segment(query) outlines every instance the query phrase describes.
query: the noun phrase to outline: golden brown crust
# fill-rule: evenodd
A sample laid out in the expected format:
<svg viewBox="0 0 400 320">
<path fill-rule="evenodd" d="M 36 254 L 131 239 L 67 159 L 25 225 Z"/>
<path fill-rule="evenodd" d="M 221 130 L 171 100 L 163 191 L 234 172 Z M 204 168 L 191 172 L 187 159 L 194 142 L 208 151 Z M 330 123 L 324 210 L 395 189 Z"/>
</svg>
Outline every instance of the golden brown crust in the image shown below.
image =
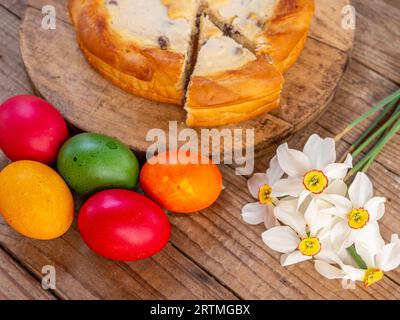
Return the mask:
<svg viewBox="0 0 400 320">
<path fill-rule="evenodd" d="M 281 73 L 287 70 L 298 58 L 306 41 L 314 10 L 314 0 L 278 0 L 272 19 L 266 23 L 263 35 L 267 45 L 256 50 L 259 58 L 236 70 L 225 71 L 206 76 L 193 76 L 187 93 L 186 109 L 188 113 L 187 122 L 188 126 L 215 126 L 229 124 L 247 120 L 277 107 L 284 80 Z M 152 100 L 181 105 L 183 94 L 183 78 L 186 61 L 183 54 L 157 48 L 141 48 L 134 40 L 123 37 L 110 27 L 110 18 L 104 0 L 68 0 L 69 13 L 77 32 L 78 43 L 90 64 L 105 77 L 118 86 L 129 92 Z M 275 65 L 270 64 L 263 54 L 272 57 Z M 170 0 L 163 0 L 166 4 L 171 5 Z"/>
<path fill-rule="evenodd" d="M 268 22 L 265 27 L 264 36 L 268 44 L 266 47 L 257 52 L 259 54 L 267 54 L 271 56 L 282 72 L 288 70 L 297 60 L 304 46 L 311 24 L 315 8 L 314 0 L 278 0 L 273 17 Z"/>
<path fill-rule="evenodd" d="M 137 94 L 149 99 L 175 104 L 181 104 L 183 96 L 182 77 L 185 64 L 185 58 L 183 54 L 157 48 L 151 49 L 142 49 L 132 41 L 124 39 L 110 28 L 109 17 L 102 0 L 68 0 L 69 12 L 76 29 L 78 41 L 82 50 L 93 67 L 118 86 L 132 93 Z"/>
<path fill-rule="evenodd" d="M 190 83 L 187 95 L 186 110 L 188 112 L 187 125 L 192 126 L 214 126 L 234 123 L 247 120 L 264 112 L 270 111 L 278 106 L 280 94 L 282 89 L 284 80 L 280 71 L 265 58 L 260 57 L 256 60 L 248 63 L 240 69 L 221 72 L 212 75 L 202 76 L 193 76 Z"/>
<path fill-rule="evenodd" d="M 192 109 L 188 110 L 186 124 L 190 127 L 213 127 L 237 123 L 251 119 L 275 109 L 279 106 L 279 99 L 272 102 L 259 103 L 259 108 L 252 102 L 248 102 L 243 104 L 235 105 L 231 107 L 225 107 L 220 110 L 214 108 L 196 109 Z M 244 107 L 246 107 L 250 104 L 250 110 L 247 112 L 243 112 Z"/>
</svg>

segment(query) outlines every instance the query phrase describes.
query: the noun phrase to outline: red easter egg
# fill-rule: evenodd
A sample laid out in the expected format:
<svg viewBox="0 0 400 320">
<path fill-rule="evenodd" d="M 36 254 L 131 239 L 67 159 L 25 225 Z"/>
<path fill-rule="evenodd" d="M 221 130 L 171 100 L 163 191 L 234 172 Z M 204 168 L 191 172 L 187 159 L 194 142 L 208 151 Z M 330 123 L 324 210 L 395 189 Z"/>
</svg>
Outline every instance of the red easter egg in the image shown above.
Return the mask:
<svg viewBox="0 0 400 320">
<path fill-rule="evenodd" d="M 35 96 L 29 95 L 19 95 L 10 98 L 1 104 L 0 109 L 0 147 L 9 159 L 13 161 L 22 160 L 32 160 L 48 164 L 53 163 L 61 146 L 68 139 L 68 129 L 65 121 L 57 109 L 47 102 Z"/>
<path fill-rule="evenodd" d="M 82 237 L 86 244 L 95 252 L 104 257 L 115 260 L 124 261 L 132 261 L 144 259 L 153 256 L 165 247 L 170 237 L 170 224 L 166 214 L 159 206 L 149 199 L 138 193 L 131 191 L 119 189 L 113 189 L 100 192 L 94 195 L 87 200 L 79 211 L 78 223 L 78 227 Z"/>
</svg>

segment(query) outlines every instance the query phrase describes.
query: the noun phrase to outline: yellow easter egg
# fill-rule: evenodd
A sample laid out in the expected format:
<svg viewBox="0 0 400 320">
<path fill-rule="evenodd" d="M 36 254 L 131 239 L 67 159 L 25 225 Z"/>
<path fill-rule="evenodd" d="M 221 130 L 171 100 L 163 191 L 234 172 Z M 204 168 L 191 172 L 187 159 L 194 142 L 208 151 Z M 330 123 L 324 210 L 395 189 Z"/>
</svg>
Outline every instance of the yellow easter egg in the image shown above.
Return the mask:
<svg viewBox="0 0 400 320">
<path fill-rule="evenodd" d="M 23 160 L 11 163 L 0 172 L 0 212 L 9 225 L 18 232 L 28 237 L 43 240 L 50 240 L 61 236 L 68 230 L 72 223 L 74 211 L 73 198 L 71 193 L 66 184 L 57 172 L 45 165 L 39 162 Z"/>
</svg>

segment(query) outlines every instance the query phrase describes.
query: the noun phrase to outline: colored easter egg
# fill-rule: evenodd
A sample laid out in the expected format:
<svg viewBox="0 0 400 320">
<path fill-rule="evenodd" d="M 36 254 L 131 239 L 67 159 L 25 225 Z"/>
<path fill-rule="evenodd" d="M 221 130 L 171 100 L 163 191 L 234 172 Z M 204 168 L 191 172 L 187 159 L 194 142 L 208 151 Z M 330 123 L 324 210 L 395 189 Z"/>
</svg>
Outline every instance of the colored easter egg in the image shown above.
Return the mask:
<svg viewBox="0 0 400 320">
<path fill-rule="evenodd" d="M 120 189 L 104 190 L 96 194 L 89 198 L 84 204 L 80 210 L 78 220 L 78 227 L 84 241 L 93 251 L 104 257 L 115 260 L 126 261 L 131 261 L 144 259 L 152 256 L 161 250 L 167 243 L 170 237 L 170 225 L 167 217 L 164 211 L 155 203 L 142 195 L 132 191 Z"/>
<path fill-rule="evenodd" d="M 136 186 L 138 179 L 139 166 L 137 159 L 131 150 L 127 146 L 115 139 L 107 136 L 95 133 L 83 133 L 70 138 L 62 147 L 59 153 L 57 161 L 57 166 L 59 171 L 71 188 L 82 195 L 89 195 L 101 190 L 117 188 L 132 189 Z"/>
<path fill-rule="evenodd" d="M 6 100 L 0 107 L 0 147 L 9 159 L 14 161 L 21 160 L 32 160 L 41 162 L 47 164 L 53 163 L 61 146 L 68 138 L 68 131 L 65 121 L 59 112 L 49 103 L 35 96 L 29 95 L 19 95 Z"/>
<path fill-rule="evenodd" d="M 218 198 L 222 190 L 222 178 L 218 167 L 206 158 L 198 154 L 188 156 L 197 160 L 190 163 L 186 163 L 189 161 L 179 162 L 179 152 L 169 152 L 167 153 L 162 153 L 149 160 L 143 167 L 140 176 L 140 184 L 146 195 L 163 207 L 171 211 L 181 213 L 189 213 L 198 211 L 206 208 L 212 205 Z"/>
<path fill-rule="evenodd" d="M 7 223 L 14 229 L 21 234 L 31 238 L 45 240 L 53 239 L 61 236 L 68 230 L 73 220 L 74 208 L 72 195 L 68 187 L 61 177 L 53 169 L 39 162 L 27 160 L 22 160 L 10 164 L 0 172 L 0 211 Z"/>
</svg>

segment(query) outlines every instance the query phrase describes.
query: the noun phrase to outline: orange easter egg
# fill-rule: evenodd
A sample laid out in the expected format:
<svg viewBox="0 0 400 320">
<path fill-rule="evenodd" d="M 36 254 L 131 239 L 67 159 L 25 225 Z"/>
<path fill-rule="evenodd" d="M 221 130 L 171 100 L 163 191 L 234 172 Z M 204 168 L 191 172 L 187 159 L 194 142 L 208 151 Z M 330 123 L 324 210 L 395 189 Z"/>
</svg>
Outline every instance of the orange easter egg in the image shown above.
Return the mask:
<svg viewBox="0 0 400 320">
<path fill-rule="evenodd" d="M 174 151 L 160 154 L 149 160 L 143 167 L 140 176 L 140 180 L 141 186 L 145 194 L 167 210 L 179 213 L 189 213 L 198 211 L 206 208 L 212 205 L 218 198 L 222 190 L 222 178 L 218 167 L 206 158 L 198 154 L 183 153 Z M 187 160 L 180 160 L 188 157 L 192 159 L 189 164 Z"/>
<path fill-rule="evenodd" d="M 72 194 L 63 180 L 53 169 L 39 162 L 23 160 L 11 163 L 0 172 L 0 212 L 8 224 L 14 229 L 21 234 L 34 239 L 47 240 L 56 238 L 62 235 L 68 230 L 72 223 L 74 210 Z"/>
</svg>

